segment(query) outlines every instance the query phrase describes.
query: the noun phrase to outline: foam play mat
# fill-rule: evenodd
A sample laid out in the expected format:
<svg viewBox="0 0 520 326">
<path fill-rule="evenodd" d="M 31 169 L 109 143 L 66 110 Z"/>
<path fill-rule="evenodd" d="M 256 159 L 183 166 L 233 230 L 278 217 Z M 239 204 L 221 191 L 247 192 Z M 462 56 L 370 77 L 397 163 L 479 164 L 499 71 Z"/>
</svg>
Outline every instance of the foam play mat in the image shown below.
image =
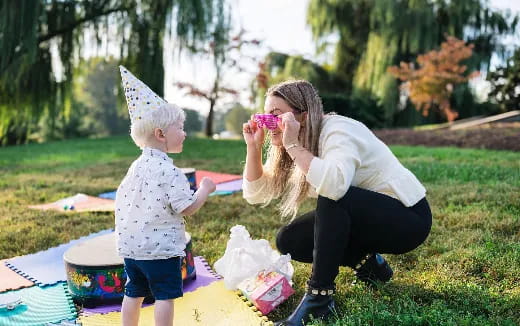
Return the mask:
<svg viewBox="0 0 520 326">
<path fill-rule="evenodd" d="M 216 190 L 210 196 L 229 195 L 242 190 L 242 175 L 226 174 L 202 170 L 195 172 L 196 176 L 196 183 L 198 187 L 200 180 L 204 177 L 209 177 L 214 181 L 216 185 Z M 111 199 L 115 201 L 116 191 L 112 191 L 98 194 L 99 198 L 107 199 Z"/>
<path fill-rule="evenodd" d="M 25 278 L 40 286 L 48 285 L 67 280 L 64 262 L 63 261 L 63 255 L 67 249 L 76 244 L 83 241 L 94 237 L 112 232 L 112 230 L 103 230 L 89 235 L 49 249 L 32 254 L 13 258 L 6 261 L 6 266 Z"/>
<path fill-rule="evenodd" d="M 95 211 L 114 211 L 115 204 L 114 200 L 105 198 L 95 197 L 80 193 L 73 196 L 62 199 L 55 202 L 51 203 L 36 205 L 30 205 L 29 208 L 43 210 L 51 210 L 76 212 Z"/>
<path fill-rule="evenodd" d="M 219 326 L 263 326 L 274 325 L 267 318 L 260 313 L 248 302 L 243 300 L 236 292 L 225 289 L 223 281 L 219 280 L 207 286 L 198 288 L 196 291 L 185 293 L 183 297 L 175 300 L 175 309 L 174 325 L 191 326 L 200 326 L 204 325 Z M 107 314 L 100 314 L 88 316 L 81 316 L 79 319 L 83 326 L 97 326 L 120 325 L 121 321 L 121 312 L 112 312 Z M 140 321 L 139 325 L 146 326 L 154 324 L 154 306 L 150 306 L 141 308 Z"/>
<path fill-rule="evenodd" d="M 196 183 L 198 188 L 200 182 L 203 177 L 207 177 L 211 179 L 212 179 L 215 184 L 218 184 L 235 180 L 241 179 L 242 177 L 241 175 L 229 174 L 214 172 L 202 170 L 198 170 L 195 172 L 196 178 Z"/>
<path fill-rule="evenodd" d="M 219 191 L 238 191 L 242 190 L 242 178 L 239 179 L 222 183 L 216 185 L 216 190 Z"/>
<path fill-rule="evenodd" d="M 196 275 L 196 279 L 192 280 L 185 280 L 183 288 L 184 293 L 192 292 L 201 287 L 206 286 L 214 282 L 219 280 L 221 278 L 217 273 L 213 272 L 204 258 L 200 256 L 194 257 Z M 109 304 L 91 308 L 84 307 L 82 310 L 82 315 L 87 316 L 94 314 L 107 313 L 121 310 L 121 304 Z"/>
<path fill-rule="evenodd" d="M 45 325 L 49 323 L 58 323 L 64 320 L 74 321 L 77 316 L 76 309 L 68 292 L 66 283 L 61 282 L 51 286 L 41 287 L 35 286 L 14 291 L 10 291 L 0 294 L 0 302 L 2 298 L 15 296 L 21 299 L 21 303 L 12 310 L 4 309 L 0 309 L 0 325 L 5 326 L 14 326 Z"/>
<path fill-rule="evenodd" d="M 4 292 L 8 290 L 14 290 L 26 287 L 34 286 L 34 283 L 21 276 L 17 273 L 9 268 L 5 264 L 6 260 L 0 260 L 0 292 Z"/>
</svg>

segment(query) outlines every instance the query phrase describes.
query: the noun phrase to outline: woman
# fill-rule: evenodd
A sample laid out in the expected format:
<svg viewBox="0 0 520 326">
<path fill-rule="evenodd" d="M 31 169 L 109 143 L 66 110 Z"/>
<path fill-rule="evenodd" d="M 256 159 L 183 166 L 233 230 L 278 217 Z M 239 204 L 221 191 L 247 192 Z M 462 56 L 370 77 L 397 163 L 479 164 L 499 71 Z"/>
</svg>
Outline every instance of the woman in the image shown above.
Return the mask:
<svg viewBox="0 0 520 326">
<path fill-rule="evenodd" d="M 291 222 L 279 230 L 276 241 L 279 251 L 284 254 L 289 253 L 293 259 L 312 264 L 312 272 L 307 284 L 307 290 L 299 305 L 289 317 L 275 325 L 293 326 L 305 324 L 311 318 L 327 318 L 334 309 L 334 281 L 339 271 L 339 266 L 349 266 L 355 270 L 357 278 L 369 284 L 388 281 L 394 272 L 379 253 L 401 254 L 412 250 L 424 242 L 430 232 L 432 215 L 425 196 L 426 190 L 412 173 L 402 166 L 386 145 L 381 142 L 368 128 L 358 121 L 338 115 L 324 114 L 320 97 L 314 87 L 307 81 L 288 81 L 271 87 L 267 92 L 264 111 L 279 117 L 278 128 L 269 132 L 270 141 L 265 165 L 262 164 L 262 150 L 265 132 L 252 119 L 243 125 L 243 134 L 247 147 L 247 153 L 242 196 L 251 204 L 268 204 L 272 199 L 281 198 L 279 206 L 282 217 L 292 216 Z M 295 218 L 299 204 L 308 196 L 317 197 L 316 209 Z"/>
</svg>

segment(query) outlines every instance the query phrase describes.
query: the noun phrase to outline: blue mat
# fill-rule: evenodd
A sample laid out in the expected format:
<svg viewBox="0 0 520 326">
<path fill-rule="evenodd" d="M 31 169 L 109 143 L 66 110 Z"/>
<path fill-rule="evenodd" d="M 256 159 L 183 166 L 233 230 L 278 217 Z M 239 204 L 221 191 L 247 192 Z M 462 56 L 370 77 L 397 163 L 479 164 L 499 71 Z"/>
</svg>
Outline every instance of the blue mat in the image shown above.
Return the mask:
<svg viewBox="0 0 520 326">
<path fill-rule="evenodd" d="M 15 295 L 21 298 L 22 304 L 12 310 L 0 309 L 0 325 L 5 326 L 14 326 L 45 325 L 48 323 L 58 323 L 63 320 L 75 320 L 77 313 L 71 297 L 68 291 L 66 283 L 61 282 L 51 286 L 41 287 L 35 286 L 14 291 L 10 291 L 0 294 L 0 299 L 2 295 Z"/>
<path fill-rule="evenodd" d="M 88 239 L 101 235 L 113 232 L 113 230 L 104 230 L 97 233 L 94 233 L 79 239 L 73 240 L 68 243 L 33 254 L 22 256 L 7 260 L 4 264 L 20 275 L 40 286 L 50 285 L 62 281 L 67 281 L 65 267 L 63 260 L 63 254 L 71 247 Z"/>
<path fill-rule="evenodd" d="M 98 197 L 106 199 L 110 199 L 115 200 L 116 195 L 116 191 L 110 191 L 112 192 L 107 192 L 99 194 Z"/>
</svg>

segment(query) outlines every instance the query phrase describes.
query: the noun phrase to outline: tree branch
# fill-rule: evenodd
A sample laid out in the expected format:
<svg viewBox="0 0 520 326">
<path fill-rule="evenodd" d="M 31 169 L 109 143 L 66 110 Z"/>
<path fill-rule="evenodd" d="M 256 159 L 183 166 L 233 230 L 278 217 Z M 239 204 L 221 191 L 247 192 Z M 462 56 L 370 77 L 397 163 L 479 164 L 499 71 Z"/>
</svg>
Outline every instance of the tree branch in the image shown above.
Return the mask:
<svg viewBox="0 0 520 326">
<path fill-rule="evenodd" d="M 80 19 L 69 25 L 59 29 L 52 31 L 45 35 L 38 36 L 38 44 L 46 41 L 52 38 L 65 33 L 71 30 L 73 30 L 78 26 L 84 23 L 95 19 L 102 16 L 108 15 L 115 12 L 122 11 L 127 11 L 135 7 L 134 6 L 126 7 L 120 6 L 122 7 L 113 8 L 108 10 L 90 14 Z"/>
</svg>

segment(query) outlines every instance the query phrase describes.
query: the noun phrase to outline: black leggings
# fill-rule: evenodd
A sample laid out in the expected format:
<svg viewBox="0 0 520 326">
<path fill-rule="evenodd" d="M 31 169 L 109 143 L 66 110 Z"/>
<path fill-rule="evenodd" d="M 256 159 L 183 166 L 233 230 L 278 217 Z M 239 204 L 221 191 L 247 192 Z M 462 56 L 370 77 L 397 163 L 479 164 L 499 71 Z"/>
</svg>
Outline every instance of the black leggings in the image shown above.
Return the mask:
<svg viewBox="0 0 520 326">
<path fill-rule="evenodd" d="M 349 266 L 353 268 L 369 253 L 378 253 L 401 254 L 413 250 L 425 241 L 431 229 L 432 217 L 426 197 L 411 207 L 406 207 L 397 199 L 375 192 L 351 186 L 343 198 L 335 201 L 319 195 L 316 210 L 298 217 L 290 223 L 279 230 L 276 241 L 277 248 L 282 254 L 290 253 L 292 258 L 299 262 L 313 263 L 312 275 L 308 283 L 311 287 L 322 288 L 329 288 L 334 287 L 334 281 L 339 271 L 339 266 Z"/>
</svg>

